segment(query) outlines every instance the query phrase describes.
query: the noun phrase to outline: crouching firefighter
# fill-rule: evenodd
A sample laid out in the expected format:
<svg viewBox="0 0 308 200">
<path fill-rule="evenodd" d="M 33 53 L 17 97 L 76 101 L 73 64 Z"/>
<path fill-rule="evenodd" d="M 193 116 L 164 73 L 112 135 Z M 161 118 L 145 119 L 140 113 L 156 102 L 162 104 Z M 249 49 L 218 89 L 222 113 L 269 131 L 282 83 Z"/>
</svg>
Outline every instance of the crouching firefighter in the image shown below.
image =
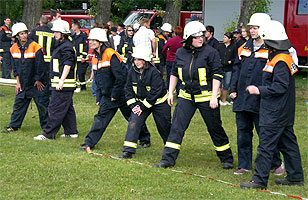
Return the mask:
<svg viewBox="0 0 308 200">
<path fill-rule="evenodd" d="M 17 82 L 16 89 L 16 95 L 10 122 L 9 126 L 1 132 L 5 133 L 14 131 L 18 130 L 21 126 L 32 98 L 33 98 L 38 110 L 41 128 L 44 129 L 46 125 L 48 116 L 48 112 L 47 112 L 49 100 L 48 89 L 46 86 L 48 82 L 48 71 L 47 67 L 44 62 L 42 47 L 34 41 L 28 38 L 28 29 L 24 23 L 16 23 L 12 28 L 12 37 L 17 38 L 17 42 L 10 49 L 12 60 L 13 73 L 16 78 Z"/>
<path fill-rule="evenodd" d="M 127 100 L 127 104 L 131 109 L 131 113 L 128 122 L 128 126 L 125 138 L 123 152 L 122 156 L 119 158 L 132 158 L 132 154 L 136 154 L 137 142 L 141 130 L 148 116 L 152 113 L 159 133 L 165 145 L 170 131 L 171 121 L 171 107 L 167 104 L 168 93 L 166 89 L 162 78 L 158 69 L 151 64 L 151 52 L 146 48 L 139 46 L 134 49 L 134 53 L 132 55 L 134 58 L 134 64 L 135 64 L 128 74 L 125 90 L 125 95 Z"/>
<path fill-rule="evenodd" d="M 263 67 L 262 85 L 257 86 L 251 85 L 247 87 L 247 91 L 253 95 L 260 95 L 261 99 L 260 108 L 260 117 L 259 121 L 260 126 L 258 152 L 255 161 L 255 173 L 249 182 L 240 184 L 240 188 L 250 188 L 265 189 L 267 186 L 271 168 L 271 164 L 277 147 L 283 155 L 287 174 L 285 178 L 275 180 L 275 184 L 282 185 L 295 185 L 304 186 L 304 176 L 303 172 L 300 152 L 296 137 L 293 129 L 295 113 L 295 81 L 294 74 L 298 71 L 297 67 L 289 53 L 288 49 L 292 47 L 284 28 L 280 22 L 272 20 L 265 26 L 260 28 L 260 35 L 269 50 L 269 59 L 264 68 Z"/>
<path fill-rule="evenodd" d="M 53 25 L 51 30 L 55 32 L 54 33 L 55 38 L 58 42 L 52 54 L 50 65 L 50 72 L 49 74 L 51 82 L 50 88 L 51 92 L 51 96 L 50 103 L 48 109 L 48 121 L 43 133 L 33 138 L 35 140 L 55 139 L 56 135 L 61 127 L 62 124 L 64 130 L 64 134 L 59 137 L 77 138 L 78 136 L 77 125 L 76 120 L 76 116 L 73 104 L 73 97 L 74 91 L 76 87 L 76 55 L 72 43 L 69 39 L 70 30 L 69 27 L 69 23 L 63 20 L 56 20 Z"/>
<path fill-rule="evenodd" d="M 196 109 L 199 109 L 203 119 L 206 124 L 215 148 L 217 156 L 219 157 L 224 169 L 229 169 L 233 168 L 233 158 L 228 138 L 222 126 L 218 101 L 218 92 L 220 83 L 223 77 L 222 66 L 221 66 L 218 52 L 204 42 L 204 35 L 205 29 L 204 24 L 194 21 L 187 24 L 184 29 L 184 46 L 177 50 L 172 70 L 170 79 L 168 103 L 171 107 L 173 103 L 173 95 L 178 79 L 180 80 L 180 89 L 177 104 L 174 111 L 172 124 L 169 136 L 165 146 L 160 164 L 155 164 L 154 167 L 169 167 L 174 166 L 181 148 L 182 140 L 192 118 L 195 113 Z"/>
<path fill-rule="evenodd" d="M 89 148 L 93 148 L 99 141 L 108 125 L 119 108 L 124 117 L 128 120 L 130 113 L 130 108 L 126 105 L 126 101 L 124 93 L 124 87 L 126 79 L 125 67 L 121 64 L 122 60 L 119 55 L 116 51 L 109 47 L 106 31 L 99 28 L 95 28 L 90 31 L 89 40 L 90 48 L 94 50 L 95 55 L 92 59 L 92 68 L 94 72 L 95 82 L 97 86 L 96 95 L 96 103 L 99 107 L 99 111 L 94 117 L 94 121 L 92 126 L 88 134 L 85 139 L 84 144 L 80 145 L 80 149 L 85 150 Z M 144 124 L 142 131 L 144 136 L 145 133 L 149 134 Z"/>
</svg>

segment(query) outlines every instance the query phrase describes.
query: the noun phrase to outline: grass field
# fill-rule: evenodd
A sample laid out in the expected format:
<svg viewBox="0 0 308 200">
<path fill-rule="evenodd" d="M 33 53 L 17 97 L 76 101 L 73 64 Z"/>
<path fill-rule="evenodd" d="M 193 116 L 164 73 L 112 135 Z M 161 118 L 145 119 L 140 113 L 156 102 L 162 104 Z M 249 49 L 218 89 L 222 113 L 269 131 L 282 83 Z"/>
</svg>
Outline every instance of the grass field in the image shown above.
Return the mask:
<svg viewBox="0 0 308 200">
<path fill-rule="evenodd" d="M 40 141 L 35 141 L 31 139 L 42 132 L 39 125 L 38 114 L 34 101 L 29 108 L 21 129 L 16 132 L 8 134 L 0 133 L 0 199 L 237 199 L 293 199 L 289 197 L 273 195 L 253 190 L 245 190 L 207 179 L 172 172 L 170 169 L 162 169 L 150 168 L 121 160 L 116 160 L 88 154 L 77 149 L 82 143 L 92 124 L 94 115 L 98 109 L 89 89 L 85 92 L 74 94 L 74 105 L 76 110 L 79 135 L 79 139 L 60 139 L 59 135 L 63 133 L 62 128 L 60 131 L 56 140 Z M 196 113 L 187 131 L 182 145 L 182 149 L 176 165 L 173 169 L 199 174 L 237 184 L 250 180 L 251 175 L 235 176 L 232 170 L 223 170 L 214 150 L 213 146 L 205 125 L 199 113 Z M 296 105 L 296 119 L 294 128 L 297 136 L 301 152 L 304 171 L 306 178 L 308 174 L 308 114 L 305 102 L 308 98 L 308 75 L 307 70 L 297 74 L 296 83 L 297 98 Z M 118 111 L 94 152 L 117 156 L 121 154 L 127 123 Z M 163 144 L 157 132 L 153 118 L 150 116 L 147 122 L 148 127 L 152 135 L 152 147 L 145 149 L 139 150 L 132 160 L 151 165 L 160 161 Z M 14 87 L 0 86 L 0 94 L 6 95 L 0 98 L 0 125 L 1 129 L 8 125 L 14 100 Z M 223 125 L 229 137 L 235 160 L 235 167 L 237 164 L 236 135 L 235 116 L 230 106 L 221 108 Z M 276 177 L 270 176 L 269 185 L 269 190 L 276 192 L 308 198 L 308 183 L 303 187 L 289 186 L 277 186 L 273 184 Z M 254 157 L 259 137 L 254 137 Z"/>
</svg>

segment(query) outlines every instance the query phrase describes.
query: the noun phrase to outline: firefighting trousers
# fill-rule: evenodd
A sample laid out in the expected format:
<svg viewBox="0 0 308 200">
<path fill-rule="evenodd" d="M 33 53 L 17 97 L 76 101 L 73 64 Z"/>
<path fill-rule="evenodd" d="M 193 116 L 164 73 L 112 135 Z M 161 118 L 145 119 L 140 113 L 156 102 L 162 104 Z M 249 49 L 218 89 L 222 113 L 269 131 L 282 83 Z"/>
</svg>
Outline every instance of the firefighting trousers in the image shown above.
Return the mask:
<svg viewBox="0 0 308 200">
<path fill-rule="evenodd" d="M 255 128 L 258 135 L 259 133 L 259 114 L 254 113 L 250 112 L 236 112 L 237 135 L 238 160 L 238 169 L 242 168 L 250 170 L 252 169 L 252 159 L 253 145 L 252 141 L 253 137 L 253 129 L 255 125 Z M 280 156 L 279 150 L 277 148 L 274 153 L 273 159 L 272 162 L 271 169 L 275 169 L 279 167 L 280 166 L 282 162 Z"/>
<path fill-rule="evenodd" d="M 11 72 L 12 68 L 11 63 L 11 56 L 10 52 L 3 52 L 2 54 L 3 58 L 2 63 L 2 78 L 11 79 Z"/>
<path fill-rule="evenodd" d="M 255 160 L 255 173 L 252 180 L 265 186 L 267 186 L 269 176 L 274 153 L 277 147 L 283 155 L 285 164 L 285 168 L 287 173 L 286 179 L 290 181 L 303 181 L 304 179 L 301 158 L 299 149 L 296 137 L 294 133 L 293 126 L 281 127 L 265 127 L 261 126 L 259 136 L 259 143 L 257 156 Z"/>
<path fill-rule="evenodd" d="M 83 62 L 77 62 L 77 71 L 79 83 L 82 90 L 85 90 L 86 88 L 86 82 L 85 78 L 87 67 L 88 67 L 88 63 L 87 62 L 81 63 Z"/>
<path fill-rule="evenodd" d="M 92 148 L 98 143 L 105 131 L 110 122 L 116 113 L 119 108 L 121 112 L 127 121 L 128 120 L 130 116 L 131 110 L 126 104 L 121 105 L 123 106 L 109 108 L 111 107 L 101 101 L 98 113 L 94 116 L 94 121 L 90 130 L 88 134 L 85 139 L 84 143 L 88 145 L 91 149 Z M 145 124 L 146 123 L 144 123 L 140 133 L 140 137 L 143 137 L 143 142 L 146 143 L 150 143 L 150 134 Z M 140 143 L 142 142 L 140 139 Z"/>
<path fill-rule="evenodd" d="M 9 126 L 9 127 L 20 128 L 21 126 L 32 98 L 29 98 L 19 97 L 19 95 L 16 95 L 15 100 L 13 107 L 13 112 L 11 116 L 11 120 Z M 43 130 L 46 127 L 48 116 L 49 95 L 43 95 L 45 96 L 41 96 L 33 97 L 35 103 L 37 107 L 39 113 L 40 125 Z"/>
<path fill-rule="evenodd" d="M 64 134 L 69 135 L 78 133 L 77 128 L 76 116 L 75 111 L 73 105 L 73 91 L 52 91 L 51 93 L 51 97 L 50 102 L 48 108 L 48 119 L 46 127 L 44 130 L 43 135 L 48 138 L 51 139 L 55 139 L 56 135 L 61 127 L 61 125 L 63 126 L 64 130 Z"/>
<path fill-rule="evenodd" d="M 128 126 L 125 138 L 123 152 L 129 152 L 134 154 L 136 153 L 137 145 L 137 141 L 140 134 L 140 132 L 148 116 L 152 113 L 159 133 L 162 139 L 164 144 L 166 143 L 170 130 L 171 124 L 171 107 L 167 104 L 167 100 L 164 103 L 156 105 L 142 112 L 140 116 L 137 115 L 132 112 L 128 121 Z"/>
<path fill-rule="evenodd" d="M 213 142 L 216 153 L 222 163 L 233 163 L 233 158 L 228 138 L 222 126 L 222 122 L 220 116 L 220 108 L 210 109 L 209 102 L 195 103 L 192 101 L 181 98 L 179 98 L 174 111 L 172 123 L 170 133 L 164 149 L 161 161 L 163 163 L 168 163 L 174 165 L 180 151 L 181 147 L 182 140 L 192 118 L 197 108 L 198 108 L 204 121 L 206 125 L 211 138 Z"/>
</svg>

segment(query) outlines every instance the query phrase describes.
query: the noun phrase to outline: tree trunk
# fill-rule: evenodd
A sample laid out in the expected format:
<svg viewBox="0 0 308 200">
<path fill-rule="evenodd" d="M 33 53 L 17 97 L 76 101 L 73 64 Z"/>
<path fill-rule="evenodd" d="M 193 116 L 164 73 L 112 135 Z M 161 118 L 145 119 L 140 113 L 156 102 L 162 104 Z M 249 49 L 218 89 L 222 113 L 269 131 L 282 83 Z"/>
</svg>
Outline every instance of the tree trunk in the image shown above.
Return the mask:
<svg viewBox="0 0 308 200">
<path fill-rule="evenodd" d="M 252 15 L 253 10 L 249 9 L 251 4 L 254 2 L 259 1 L 257 0 L 241 0 L 241 3 L 240 14 L 238 22 L 239 26 L 247 25 L 249 21 L 250 16 Z"/>
<path fill-rule="evenodd" d="M 110 14 L 111 10 L 112 0 L 98 0 L 97 3 L 99 12 L 98 13 L 95 18 L 95 21 L 100 24 L 105 23 L 107 23 L 108 22 L 110 18 Z"/>
<path fill-rule="evenodd" d="M 27 26 L 29 31 L 33 29 L 39 21 L 42 14 L 42 10 L 43 0 L 24 0 L 24 6 L 23 11 L 22 20 Z"/>
<path fill-rule="evenodd" d="M 166 5 L 165 14 L 163 18 L 163 23 L 170 23 L 173 27 L 179 25 L 179 21 L 180 13 L 182 5 L 182 0 L 169 0 L 167 4 Z"/>
</svg>

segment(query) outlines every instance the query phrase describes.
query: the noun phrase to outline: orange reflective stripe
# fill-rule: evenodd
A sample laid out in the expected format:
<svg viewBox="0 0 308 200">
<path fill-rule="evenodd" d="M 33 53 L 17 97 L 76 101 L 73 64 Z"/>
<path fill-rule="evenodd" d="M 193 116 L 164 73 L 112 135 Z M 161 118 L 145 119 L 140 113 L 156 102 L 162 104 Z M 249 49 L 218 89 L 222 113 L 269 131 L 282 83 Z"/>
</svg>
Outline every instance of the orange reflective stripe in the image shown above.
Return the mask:
<svg viewBox="0 0 308 200">
<path fill-rule="evenodd" d="M 243 45 L 238 48 L 238 54 L 239 56 L 242 50 L 246 44 L 247 43 L 246 41 Z"/>
<path fill-rule="evenodd" d="M 272 60 L 268 61 L 263 69 L 263 71 L 265 71 L 271 73 L 272 73 L 274 68 L 278 62 L 282 61 L 286 63 L 290 71 L 291 75 L 294 75 L 298 70 L 298 69 L 292 58 L 290 54 L 281 54 L 283 53 L 276 55 Z"/>
<path fill-rule="evenodd" d="M 264 49 L 260 49 L 256 52 L 255 53 L 255 58 L 261 58 L 268 59 L 268 50 Z"/>
<path fill-rule="evenodd" d="M 31 58 L 35 58 L 35 54 L 40 50 L 42 50 L 42 47 L 34 41 L 30 43 L 28 47 L 25 51 L 24 54 L 24 58 L 26 59 Z M 17 43 L 13 43 L 15 44 L 11 47 L 10 51 L 12 55 L 13 58 L 21 58 L 21 52 L 19 48 L 18 47 Z"/>
<path fill-rule="evenodd" d="M 164 36 L 160 35 L 158 35 L 159 38 L 165 40 L 163 41 L 167 41 Z"/>
<path fill-rule="evenodd" d="M 104 52 L 102 56 L 102 59 L 100 61 L 95 57 L 92 58 L 92 69 L 95 70 L 100 69 L 104 67 L 110 67 L 110 63 L 111 59 L 114 54 L 116 55 L 120 62 L 122 62 L 122 58 L 120 56 L 116 51 L 111 48 L 107 48 Z"/>
</svg>

